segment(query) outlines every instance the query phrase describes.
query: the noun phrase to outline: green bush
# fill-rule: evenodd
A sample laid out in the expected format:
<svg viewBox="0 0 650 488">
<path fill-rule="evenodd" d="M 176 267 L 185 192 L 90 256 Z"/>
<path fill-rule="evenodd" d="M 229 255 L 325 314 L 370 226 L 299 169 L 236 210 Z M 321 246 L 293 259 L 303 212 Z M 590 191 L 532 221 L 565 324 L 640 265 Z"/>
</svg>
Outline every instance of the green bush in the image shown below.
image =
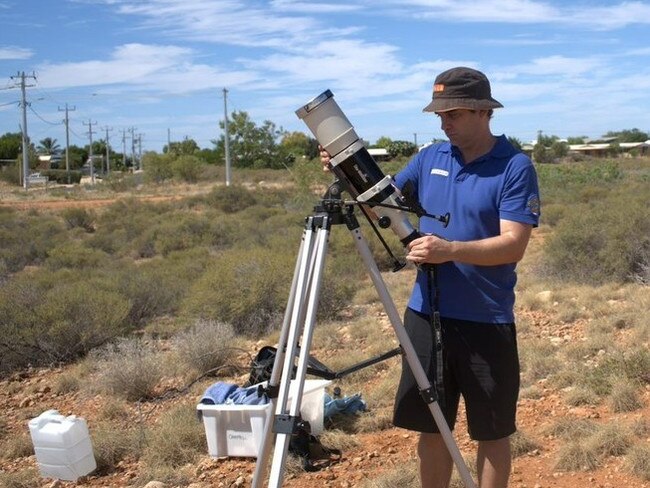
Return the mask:
<svg viewBox="0 0 650 488">
<path fill-rule="evenodd" d="M 28 365 L 44 365 L 54 362 L 71 360 L 85 353 L 92 348 L 124 333 L 127 329 L 128 300 L 107 287 L 97 275 L 82 279 L 77 272 L 62 271 L 55 272 L 42 272 L 35 276 L 21 275 L 13 278 L 0 289 L 0 333 L 4 339 L 0 345 L 0 354 L 3 358 L 1 367 L 4 372 Z"/>
<path fill-rule="evenodd" d="M 174 313 L 178 311 L 181 302 L 193 280 L 203 272 L 203 268 L 207 265 L 204 258 L 205 253 L 194 251 L 188 252 L 185 258 L 178 256 L 174 259 L 164 261 L 157 260 L 136 266 L 132 265 L 127 265 L 116 270 L 114 277 L 116 289 L 123 296 L 128 298 L 130 304 L 126 321 L 134 326 L 138 327 L 146 324 L 150 319 Z M 197 259 L 192 258 L 197 255 Z"/>
<path fill-rule="evenodd" d="M 211 265 L 191 289 L 183 305 L 183 312 L 197 317 L 231 323 L 236 333 L 257 337 L 267 333 L 280 325 L 285 310 L 296 261 L 296 252 L 279 251 L 269 248 L 255 248 L 253 249 L 231 249 L 216 257 Z M 351 288 L 344 278 L 326 273 L 321 287 L 323 291 L 319 298 L 321 316 L 335 316 L 340 308 L 351 299 Z"/>
<path fill-rule="evenodd" d="M 175 176 L 186 182 L 191 183 L 198 181 L 204 165 L 203 161 L 198 157 L 190 155 L 183 155 L 172 161 L 171 166 L 173 172 Z"/>
<path fill-rule="evenodd" d="M 94 221 L 95 223 L 95 217 L 94 213 L 83 208 L 73 207 L 62 210 L 62 214 L 61 214 L 68 229 L 81 228 L 88 232 L 94 232 L 95 228 Z"/>
<path fill-rule="evenodd" d="M 75 241 L 65 243 L 50 250 L 48 258 L 45 261 L 45 265 L 49 268 L 53 270 L 64 268 L 78 269 L 91 268 L 97 268 L 106 265 L 109 260 L 108 255 L 100 250 L 88 248 L 84 244 Z"/>
<path fill-rule="evenodd" d="M 234 213 L 245 209 L 257 203 L 255 196 L 251 191 L 240 185 L 223 186 L 215 187 L 205 198 L 207 204 L 212 207 L 220 210 L 226 213 Z"/>
<path fill-rule="evenodd" d="M 158 154 L 154 152 L 146 152 L 142 158 L 142 164 L 145 169 L 146 180 L 158 183 L 160 183 L 173 177 L 172 162 L 172 157 L 168 154 Z"/>
<path fill-rule="evenodd" d="M 650 216 L 646 209 L 647 193 L 626 192 L 613 195 L 606 199 L 589 205 L 575 204 L 566 208 L 565 214 L 545 247 L 545 263 L 550 274 L 565 281 L 597 285 L 613 281 L 620 283 L 634 281 L 642 274 L 650 262 Z"/>
<path fill-rule="evenodd" d="M 28 265 L 40 264 L 47 257 L 49 250 L 65 240 L 65 231 L 59 220 L 47 215 L 40 215 L 36 213 L 25 213 L 0 208 L 0 258 L 0 262 L 4 262 L 4 268 L 9 272 L 16 272 Z"/>
</svg>

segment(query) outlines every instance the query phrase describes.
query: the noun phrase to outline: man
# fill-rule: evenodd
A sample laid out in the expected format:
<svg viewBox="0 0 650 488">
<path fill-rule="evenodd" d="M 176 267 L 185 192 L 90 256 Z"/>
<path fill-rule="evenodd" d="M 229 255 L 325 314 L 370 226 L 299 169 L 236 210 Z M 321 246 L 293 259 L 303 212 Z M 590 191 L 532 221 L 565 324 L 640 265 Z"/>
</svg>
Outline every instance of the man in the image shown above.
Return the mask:
<svg viewBox="0 0 650 488">
<path fill-rule="evenodd" d="M 515 149 L 504 136 L 493 136 L 489 123 L 494 109 L 503 106 L 491 96 L 490 82 L 482 72 L 465 67 L 457 67 L 441 73 L 434 82 L 432 102 L 422 110 L 436 114 L 449 141 L 423 148 L 394 179 L 400 190 L 410 183 L 420 204 L 428 214 L 441 215 L 450 212 L 451 220 L 447 227 L 425 216 L 420 222 L 421 237 L 409 243 L 407 259 L 417 265 L 436 264 L 436 280 L 420 266 L 404 320 L 404 325 L 430 380 L 438 390 L 440 406 L 450 427 L 454 428 L 460 396 L 464 399 L 470 436 L 478 442 L 477 467 L 480 488 L 502 488 L 507 486 L 511 468 L 510 437 L 515 431 L 516 404 L 519 390 L 519 366 L 513 310 L 516 263 L 523 257 L 533 227 L 538 226 L 539 204 L 537 177 L 530 159 Z M 395 400 L 394 425 L 421 432 L 418 447 L 422 488 L 443 488 L 449 485 L 453 462 L 407 363 L 403 360 L 402 375 Z M 442 360 L 436 361 L 434 329 L 438 325 L 442 331 Z M 323 164 L 328 163 L 328 154 L 321 153 Z M 437 373 L 437 363 L 442 365 L 442 379 Z"/>
</svg>

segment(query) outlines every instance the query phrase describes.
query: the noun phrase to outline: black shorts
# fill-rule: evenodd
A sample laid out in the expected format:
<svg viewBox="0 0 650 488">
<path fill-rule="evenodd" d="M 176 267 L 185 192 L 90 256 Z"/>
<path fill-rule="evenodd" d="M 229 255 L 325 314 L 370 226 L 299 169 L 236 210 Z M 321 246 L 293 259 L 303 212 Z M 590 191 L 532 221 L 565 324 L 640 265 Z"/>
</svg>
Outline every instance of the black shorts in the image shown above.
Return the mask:
<svg viewBox="0 0 650 488">
<path fill-rule="evenodd" d="M 439 404 L 449 426 L 453 430 L 456 420 L 460 396 L 464 399 L 470 437 L 475 440 L 494 440 L 509 436 L 516 431 L 516 406 L 519 390 L 519 364 L 516 339 L 515 324 L 492 324 L 442 318 L 443 354 L 443 401 L 439 399 Z M 404 355 L 402 365 L 402 374 L 396 396 L 393 422 L 396 426 L 421 432 L 436 433 L 438 429 L 428 405 L 420 396 L 419 389 Z M 431 384 L 435 384 L 435 361 L 433 351 L 432 325 L 428 316 L 406 308 L 404 325 Z"/>
</svg>

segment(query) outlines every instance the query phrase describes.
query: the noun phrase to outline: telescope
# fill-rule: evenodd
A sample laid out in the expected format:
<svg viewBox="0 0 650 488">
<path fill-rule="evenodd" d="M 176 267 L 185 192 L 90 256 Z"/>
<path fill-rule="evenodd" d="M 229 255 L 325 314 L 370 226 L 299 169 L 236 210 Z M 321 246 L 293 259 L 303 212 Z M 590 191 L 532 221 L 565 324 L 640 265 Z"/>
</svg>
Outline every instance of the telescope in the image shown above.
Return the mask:
<svg viewBox="0 0 650 488">
<path fill-rule="evenodd" d="M 421 236 L 408 219 L 405 212 L 408 208 L 403 195 L 395 185 L 391 176 L 383 173 L 358 136 L 353 127 L 334 99 L 331 90 L 326 90 L 296 111 L 296 115 L 304 121 L 319 143 L 331 156 L 330 162 L 332 171 L 355 200 L 371 207 L 378 218 L 378 225 L 383 228 L 390 228 L 398 237 L 404 246 Z"/>
</svg>

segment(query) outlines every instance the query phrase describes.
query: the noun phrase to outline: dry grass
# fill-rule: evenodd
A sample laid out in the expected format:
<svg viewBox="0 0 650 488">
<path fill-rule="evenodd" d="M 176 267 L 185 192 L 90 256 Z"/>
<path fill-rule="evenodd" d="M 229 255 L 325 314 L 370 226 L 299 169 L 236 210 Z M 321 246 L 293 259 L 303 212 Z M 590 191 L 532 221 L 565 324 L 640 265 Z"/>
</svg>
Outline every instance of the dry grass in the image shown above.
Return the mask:
<svg viewBox="0 0 650 488">
<path fill-rule="evenodd" d="M 0 485 L 4 488 L 40 488 L 42 484 L 40 476 L 37 470 L 33 468 L 28 469 L 13 473 L 0 473 Z"/>
<path fill-rule="evenodd" d="M 29 435 L 23 431 L 7 438 L 0 443 L 0 459 L 5 460 L 14 460 L 34 454 L 33 444 Z"/>
<path fill-rule="evenodd" d="M 393 469 L 377 477 L 368 480 L 359 485 L 359 488 L 410 488 L 418 485 L 419 481 L 418 464 L 415 462 L 411 462 L 399 467 L 399 469 Z"/>
<path fill-rule="evenodd" d="M 119 463 L 126 458 L 131 458 L 136 459 L 140 456 L 144 439 L 139 430 L 131 428 L 125 428 L 122 422 L 121 428 L 115 429 L 115 422 L 104 421 L 92 427 L 91 434 L 94 454 L 97 464 L 97 473 L 103 475 L 113 472 Z"/>
<path fill-rule="evenodd" d="M 650 447 L 646 444 L 638 444 L 631 448 L 626 457 L 626 466 L 629 472 L 641 479 L 645 481 L 650 481 Z"/>
<path fill-rule="evenodd" d="M 615 413 L 620 413 L 634 411 L 644 406 L 639 393 L 640 385 L 636 382 L 631 381 L 625 377 L 613 382 L 612 391 L 608 399 L 608 403 L 611 409 Z"/>
</svg>

